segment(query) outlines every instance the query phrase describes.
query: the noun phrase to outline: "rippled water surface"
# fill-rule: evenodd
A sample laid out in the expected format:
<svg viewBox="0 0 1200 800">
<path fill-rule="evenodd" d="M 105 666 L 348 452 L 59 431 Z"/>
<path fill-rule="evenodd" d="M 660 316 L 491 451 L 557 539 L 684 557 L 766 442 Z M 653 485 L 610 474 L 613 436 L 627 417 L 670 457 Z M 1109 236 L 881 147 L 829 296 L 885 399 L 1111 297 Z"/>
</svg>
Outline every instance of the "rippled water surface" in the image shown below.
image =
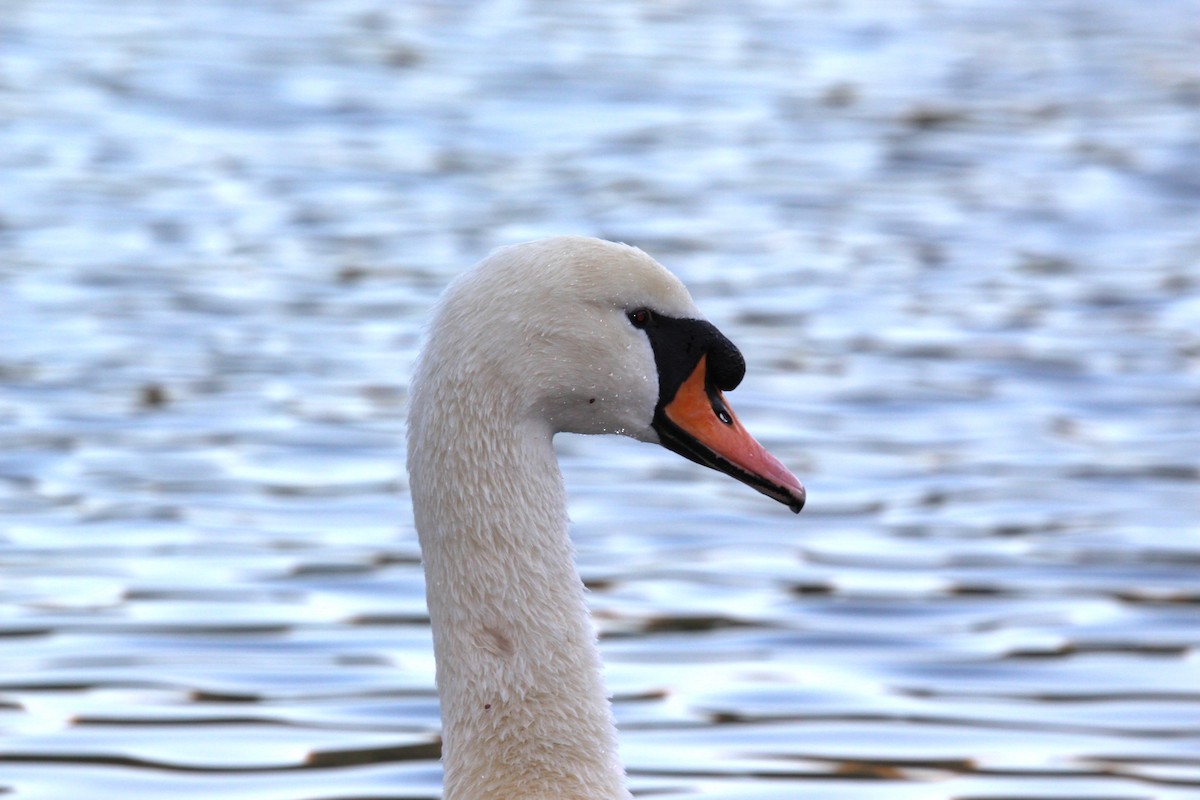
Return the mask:
<svg viewBox="0 0 1200 800">
<path fill-rule="evenodd" d="M 632 787 L 643 797 L 977 800 L 1200 798 L 1200 58 L 1200 20 L 1194 2 L 502 2 L 15 2 L 0 13 L 0 792 L 31 800 L 192 797 L 216 800 L 437 798 L 439 725 L 422 579 L 403 472 L 403 408 L 421 325 L 440 287 L 493 246 L 549 233 L 583 232 L 640 244 L 684 278 L 701 306 L 747 354 L 751 373 L 732 399 L 745 423 L 806 481 L 811 503 L 800 518 L 724 477 L 630 440 L 560 437 L 580 565 L 597 619 Z"/>
</svg>

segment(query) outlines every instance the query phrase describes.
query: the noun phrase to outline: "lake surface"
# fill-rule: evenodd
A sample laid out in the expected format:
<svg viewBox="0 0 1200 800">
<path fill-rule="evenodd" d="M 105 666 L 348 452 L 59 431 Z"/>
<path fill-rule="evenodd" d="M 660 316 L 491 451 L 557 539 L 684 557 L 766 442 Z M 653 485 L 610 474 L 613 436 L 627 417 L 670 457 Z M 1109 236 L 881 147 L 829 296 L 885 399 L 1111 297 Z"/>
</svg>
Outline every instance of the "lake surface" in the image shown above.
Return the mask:
<svg viewBox="0 0 1200 800">
<path fill-rule="evenodd" d="M 750 374 L 730 399 L 745 423 L 808 485 L 809 507 L 798 517 L 733 481 L 631 440 L 559 437 L 582 575 L 589 586 L 633 789 L 642 797 L 847 800 L 1181 800 L 1200 796 L 1200 21 L 1195 2 L 603 2 L 15 2 L 0 13 L 0 793 L 25 800 L 194 797 L 209 800 L 398 800 L 439 796 L 438 717 L 422 578 L 402 464 L 406 386 L 427 310 L 447 280 L 495 246 L 551 233 L 587 233 L 638 244 L 681 275 L 706 313 L 746 353 Z"/>
</svg>

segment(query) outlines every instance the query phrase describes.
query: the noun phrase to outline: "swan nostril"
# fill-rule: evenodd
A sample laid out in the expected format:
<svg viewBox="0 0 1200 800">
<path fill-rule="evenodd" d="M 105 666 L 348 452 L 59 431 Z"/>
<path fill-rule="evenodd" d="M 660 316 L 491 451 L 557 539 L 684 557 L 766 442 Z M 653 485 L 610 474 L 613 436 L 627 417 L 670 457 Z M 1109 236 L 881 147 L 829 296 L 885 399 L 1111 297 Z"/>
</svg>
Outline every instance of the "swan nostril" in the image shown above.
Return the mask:
<svg viewBox="0 0 1200 800">
<path fill-rule="evenodd" d="M 732 415 L 719 396 L 710 396 L 712 403 L 712 408 L 714 413 L 720 421 L 726 425 L 733 425 L 733 420 Z"/>
<path fill-rule="evenodd" d="M 728 426 L 732 426 L 734 422 L 733 416 L 725 402 L 722 394 L 718 388 L 709 382 L 705 388 L 706 393 L 712 410 L 715 416 L 724 424 Z"/>
</svg>

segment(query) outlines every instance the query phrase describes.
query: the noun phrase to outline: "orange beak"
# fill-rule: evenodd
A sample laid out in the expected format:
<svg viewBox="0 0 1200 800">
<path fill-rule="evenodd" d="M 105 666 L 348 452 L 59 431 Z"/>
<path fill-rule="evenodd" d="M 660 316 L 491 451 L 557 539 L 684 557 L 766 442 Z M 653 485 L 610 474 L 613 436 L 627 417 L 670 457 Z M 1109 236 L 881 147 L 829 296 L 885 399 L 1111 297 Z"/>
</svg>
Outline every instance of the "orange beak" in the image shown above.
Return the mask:
<svg viewBox="0 0 1200 800">
<path fill-rule="evenodd" d="M 745 430 L 726 402 L 722 392 L 707 378 L 706 355 L 701 357 L 692 373 L 680 386 L 674 397 L 662 409 L 662 415 L 669 424 L 658 426 L 658 432 L 664 446 L 696 462 L 728 474 L 787 506 L 798 514 L 805 502 L 806 491 L 798 479 Z"/>
</svg>

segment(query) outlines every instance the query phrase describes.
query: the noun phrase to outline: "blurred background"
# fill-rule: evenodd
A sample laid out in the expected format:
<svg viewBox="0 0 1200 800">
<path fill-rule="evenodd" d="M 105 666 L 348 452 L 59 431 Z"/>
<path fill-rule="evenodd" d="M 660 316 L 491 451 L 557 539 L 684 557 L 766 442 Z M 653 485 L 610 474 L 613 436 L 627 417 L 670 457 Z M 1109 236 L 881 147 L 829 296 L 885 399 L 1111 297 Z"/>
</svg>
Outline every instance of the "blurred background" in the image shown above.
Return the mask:
<svg viewBox="0 0 1200 800">
<path fill-rule="evenodd" d="M 745 487 L 658 449 L 615 438 L 559 437 L 582 573 L 590 588 L 633 789 L 642 797 L 938 800 L 1195 798 L 1200 795 L 1200 11 L 1194 1 L 966 0 L 344 2 L 7 0 L 0 14 L 0 792 L 25 800 L 191 797 L 213 800 L 313 800 L 439 797 L 438 716 L 419 556 L 406 494 L 403 443 L 406 385 L 427 311 L 445 282 L 496 246 L 552 233 L 586 233 L 636 244 L 670 267 L 749 360 L 749 376 L 731 399 L 745 423 L 807 483 L 810 504 L 798 518 Z"/>
</svg>

